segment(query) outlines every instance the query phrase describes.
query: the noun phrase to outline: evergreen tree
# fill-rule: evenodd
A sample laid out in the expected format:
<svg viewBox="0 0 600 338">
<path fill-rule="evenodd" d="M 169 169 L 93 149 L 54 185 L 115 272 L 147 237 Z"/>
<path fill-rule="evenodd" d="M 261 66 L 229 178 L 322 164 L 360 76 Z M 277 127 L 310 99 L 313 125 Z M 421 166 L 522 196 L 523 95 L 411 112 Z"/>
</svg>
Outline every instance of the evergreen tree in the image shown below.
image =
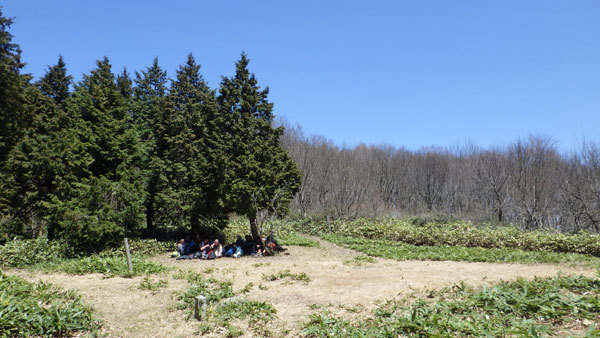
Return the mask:
<svg viewBox="0 0 600 338">
<path fill-rule="evenodd" d="M 249 217 L 252 236 L 257 241 L 260 237 L 257 221 L 257 213 L 265 209 L 271 212 L 284 212 L 299 186 L 300 174 L 294 162 L 280 144 L 280 138 L 283 132 L 283 127 L 273 128 L 273 104 L 267 101 L 268 87 L 261 91 L 254 76 L 247 69 L 249 61 L 246 54 L 242 54 L 236 65 L 235 77 L 222 79 L 219 91 L 218 102 L 221 116 L 220 123 L 221 134 L 225 135 L 225 142 L 230 159 L 227 164 L 226 177 L 229 203 L 236 212 Z"/>
<path fill-rule="evenodd" d="M 158 58 L 155 58 L 151 67 L 146 70 L 136 74 L 134 93 L 133 116 L 135 125 L 139 132 L 144 150 L 143 166 L 147 192 L 145 204 L 147 234 L 151 236 L 155 230 L 155 222 L 158 218 L 159 223 L 169 223 L 169 214 L 161 209 L 161 205 L 157 203 L 157 194 L 164 189 L 164 182 L 160 178 L 165 172 L 163 157 L 165 152 L 166 142 L 161 142 L 159 148 L 157 140 L 161 137 L 159 133 L 159 116 L 165 105 L 165 98 L 167 94 L 167 73 L 158 65 Z"/>
<path fill-rule="evenodd" d="M 10 206 L 14 214 L 14 220 L 11 231 L 12 235 L 22 235 L 28 237 L 37 236 L 46 232 L 51 240 L 54 236 L 55 222 L 52 216 L 56 203 L 68 199 L 75 183 L 84 175 L 90 162 L 90 159 L 79 141 L 79 116 L 71 114 L 63 108 L 69 94 L 70 76 L 66 76 L 66 67 L 61 57 L 57 65 L 49 68 L 44 77 L 38 81 L 38 87 L 28 86 L 25 91 L 25 111 L 32 118 L 19 142 L 10 150 L 5 167 L 8 179 L 16 188 L 10 196 Z"/>
<path fill-rule="evenodd" d="M 67 74 L 66 65 L 62 56 L 59 56 L 58 63 L 51 67 L 49 67 L 44 77 L 37 82 L 37 86 L 40 88 L 41 92 L 55 101 L 57 105 L 63 107 L 70 96 L 70 86 L 73 78 Z"/>
<path fill-rule="evenodd" d="M 12 42 L 13 35 L 8 31 L 14 20 L 4 17 L 0 8 L 0 165 L 4 163 L 10 150 L 22 136 L 25 127 L 29 121 L 28 117 L 24 111 L 24 89 L 29 78 L 21 75 L 20 72 L 24 65 L 21 61 L 21 51 L 18 45 Z"/>
<path fill-rule="evenodd" d="M 143 206 L 144 194 L 140 164 L 142 156 L 138 133 L 132 125 L 129 113 L 130 107 L 123 92 L 124 87 L 117 82 L 112 72 L 109 60 L 105 58 L 97 63 L 97 67 L 76 86 L 68 108 L 80 115 L 83 121 L 80 134 L 82 143 L 91 159 L 88 176 L 79 181 L 73 198 L 60 204 L 56 213 L 61 235 L 77 244 L 84 250 L 98 250 L 108 244 L 118 242 L 123 235 L 130 235 L 136 232 L 143 221 Z"/>
<path fill-rule="evenodd" d="M 192 55 L 189 55 L 186 64 L 180 67 L 172 84 L 166 100 L 165 110 L 161 110 L 156 122 L 157 147 L 161 157 L 164 174 L 160 176 L 164 181 L 164 189 L 156 195 L 161 204 L 176 222 L 176 226 L 184 226 L 188 221 L 194 232 L 198 232 L 201 226 L 201 221 L 212 213 L 206 207 L 206 199 L 207 187 L 212 185 L 213 175 L 208 169 L 206 120 L 208 116 L 215 115 L 217 110 L 215 99 L 215 92 L 208 87 L 199 72 L 200 68 L 196 63 Z"/>
</svg>

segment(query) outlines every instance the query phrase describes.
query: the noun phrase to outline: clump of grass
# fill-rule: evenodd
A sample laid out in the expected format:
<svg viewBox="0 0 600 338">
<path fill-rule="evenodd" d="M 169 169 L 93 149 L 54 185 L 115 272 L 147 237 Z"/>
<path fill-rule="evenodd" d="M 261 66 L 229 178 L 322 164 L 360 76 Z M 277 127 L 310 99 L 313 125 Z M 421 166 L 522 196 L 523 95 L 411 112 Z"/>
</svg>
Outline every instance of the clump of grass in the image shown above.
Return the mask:
<svg viewBox="0 0 600 338">
<path fill-rule="evenodd" d="M 145 276 L 138 286 L 139 289 L 152 291 L 153 294 L 157 292 L 160 288 L 163 288 L 168 286 L 168 280 L 164 279 L 160 279 L 156 281 L 147 276 Z"/>
<path fill-rule="evenodd" d="M 254 283 L 250 282 L 243 287 L 245 288 L 240 289 L 238 293 L 242 294 L 246 294 L 250 292 L 252 289 L 254 285 Z"/>
<path fill-rule="evenodd" d="M 575 263 L 591 265 L 600 265 L 600 258 L 581 254 L 538 251 L 527 251 L 511 248 L 486 248 L 451 246 L 417 246 L 389 240 L 373 240 L 334 235 L 324 235 L 323 238 L 336 244 L 373 256 L 401 260 L 467 261 L 474 262 L 502 262 L 535 264 L 540 263 Z"/>
<path fill-rule="evenodd" d="M 307 284 L 311 281 L 310 277 L 304 272 L 296 273 L 292 273 L 289 269 L 285 269 L 278 272 L 277 273 L 268 275 L 264 274 L 262 276 L 263 280 L 268 281 L 274 281 L 288 278 L 294 281 L 301 281 Z"/>
<path fill-rule="evenodd" d="M 359 255 L 343 262 L 346 265 L 362 266 L 363 265 L 372 263 L 376 263 L 376 260 L 372 257 L 365 255 Z"/>
<path fill-rule="evenodd" d="M 401 301 L 389 301 L 377 308 L 371 316 L 346 319 L 334 315 L 326 310 L 310 315 L 308 322 L 304 323 L 304 333 L 310 337 L 395 336 L 521 336 L 560 335 L 573 334 L 562 328 L 565 323 L 597 322 L 600 311 L 600 279 L 581 276 L 562 277 L 538 278 L 531 281 L 522 279 L 512 282 L 501 282 L 494 286 L 474 289 L 462 284 L 435 294 L 440 298 L 433 300 L 417 300 L 411 304 Z M 593 324 L 587 327 L 583 325 L 579 329 L 587 330 L 588 337 L 597 336 L 600 332 Z"/>
<path fill-rule="evenodd" d="M 3 337 L 18 336 L 75 336 L 86 332 L 92 334 L 96 333 L 102 324 L 94 317 L 92 308 L 84 303 L 79 295 L 73 291 L 66 291 L 60 288 L 44 282 L 30 283 L 18 277 L 7 276 L 0 272 L 0 332 Z"/>
<path fill-rule="evenodd" d="M 269 266 L 272 264 L 269 262 L 258 262 L 260 263 L 256 263 L 252 264 L 253 266 L 254 267 Z"/>
</svg>

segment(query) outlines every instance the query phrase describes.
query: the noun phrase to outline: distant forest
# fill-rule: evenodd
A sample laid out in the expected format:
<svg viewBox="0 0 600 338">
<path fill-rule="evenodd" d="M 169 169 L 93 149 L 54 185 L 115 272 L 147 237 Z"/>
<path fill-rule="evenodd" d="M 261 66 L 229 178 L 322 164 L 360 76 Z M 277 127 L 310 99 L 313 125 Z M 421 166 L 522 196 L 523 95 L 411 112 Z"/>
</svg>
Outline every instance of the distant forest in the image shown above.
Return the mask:
<svg viewBox="0 0 600 338">
<path fill-rule="evenodd" d="M 75 84 L 62 57 L 38 80 L 24 73 L 21 51 L 9 31 L 12 20 L 0 14 L 0 243 L 16 237 L 62 239 L 82 250 L 98 250 L 127 236 L 155 236 L 166 229 L 186 229 L 196 233 L 211 228 L 222 229 L 232 213 L 248 217 L 253 237 L 259 237 L 258 219 L 264 215 L 283 216 L 289 212 L 298 217 L 334 217 L 345 218 L 420 215 L 463 218 L 481 222 L 513 223 L 525 229 L 552 228 L 564 231 L 600 231 L 600 147 L 592 143 L 582 144 L 579 151 L 561 155 L 550 138 L 534 136 L 516 141 L 506 147 L 486 149 L 473 146 L 458 148 L 426 148 L 416 151 L 385 145 L 340 147 L 324 137 L 304 135 L 301 127 L 274 122 L 273 105 L 268 99 L 268 87 L 262 89 L 248 67 L 250 61 L 244 53 L 235 64 L 235 76 L 223 77 L 218 89 L 209 88 L 200 72 L 200 66 L 191 54 L 170 79 L 157 58 L 147 69 L 131 74 L 124 70 L 115 74 L 107 57 L 98 60 L 94 69 Z"/>
<path fill-rule="evenodd" d="M 583 142 L 578 150 L 569 154 L 561 154 L 550 137 L 530 136 L 503 147 L 483 149 L 474 145 L 452 148 L 432 147 L 414 151 L 387 145 L 360 145 L 352 148 L 338 147 L 322 136 L 306 136 L 300 127 L 287 126 L 283 144 L 298 165 L 303 178 L 299 191 L 292 202 L 292 211 L 305 217 L 315 215 L 348 218 L 361 217 L 427 215 L 432 219 L 459 218 L 501 224 L 512 223 L 526 230 L 549 228 L 570 232 L 585 230 L 597 233 L 600 229 L 600 148 L 597 144 Z"/>
</svg>

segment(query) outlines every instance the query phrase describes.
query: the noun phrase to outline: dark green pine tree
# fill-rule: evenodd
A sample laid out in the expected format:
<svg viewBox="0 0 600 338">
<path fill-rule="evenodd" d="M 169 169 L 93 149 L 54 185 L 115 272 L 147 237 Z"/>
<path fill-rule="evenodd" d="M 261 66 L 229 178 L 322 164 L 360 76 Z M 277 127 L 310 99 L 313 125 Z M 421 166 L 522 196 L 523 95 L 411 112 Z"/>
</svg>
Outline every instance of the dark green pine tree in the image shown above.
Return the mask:
<svg viewBox="0 0 600 338">
<path fill-rule="evenodd" d="M 155 230 L 155 223 L 168 224 L 170 219 L 168 212 L 161 210 L 161 205 L 157 203 L 157 194 L 164 189 L 164 181 L 160 177 L 166 173 L 163 158 L 166 148 L 166 142 L 156 142 L 161 136 L 158 131 L 161 113 L 165 107 L 165 100 L 167 93 L 167 73 L 158 65 L 158 58 L 155 58 L 151 67 L 140 73 L 136 73 L 135 86 L 133 90 L 133 115 L 134 123 L 139 132 L 144 151 L 143 164 L 147 195 L 145 203 L 146 223 L 146 231 L 148 236 L 152 236 Z"/>
<path fill-rule="evenodd" d="M 97 62 L 97 67 L 76 86 L 68 108 L 80 115 L 84 123 L 81 134 L 81 139 L 92 161 L 89 166 L 90 175 L 79 182 L 75 197 L 62 205 L 58 214 L 60 221 L 60 232 L 62 236 L 80 245 L 82 250 L 98 250 L 108 244 L 117 243 L 125 235 L 136 234 L 143 222 L 143 203 L 145 196 L 140 165 L 142 157 L 142 151 L 137 131 L 131 122 L 130 107 L 123 92 L 123 86 L 117 82 L 112 72 L 109 60 L 105 58 Z"/>
<path fill-rule="evenodd" d="M 28 117 L 24 111 L 24 89 L 29 79 L 19 74 L 24 65 L 21 61 L 21 51 L 18 45 L 12 42 L 13 37 L 9 30 L 12 23 L 12 19 L 4 17 L 0 8 L 0 165 L 5 161 L 10 149 L 13 147 L 22 136 L 25 127 L 29 121 Z"/>
<path fill-rule="evenodd" d="M 25 109 L 32 119 L 23 136 L 9 153 L 6 168 L 10 173 L 10 179 L 18 189 L 11 196 L 13 209 L 18 222 L 14 224 L 13 235 L 22 235 L 28 237 L 38 236 L 46 231 L 49 239 L 53 239 L 56 220 L 52 213 L 56 208 L 56 204 L 69 198 L 74 186 L 86 172 L 90 161 L 79 139 L 80 119 L 62 108 L 69 96 L 70 76 L 66 76 L 66 67 L 61 57 L 58 65 L 49 68 L 45 76 L 37 82 L 37 87 L 29 86 L 26 90 L 26 100 Z"/>
<path fill-rule="evenodd" d="M 63 109 L 67 100 L 70 96 L 70 87 L 72 83 L 72 77 L 67 74 L 66 65 L 62 56 L 59 56 L 57 64 L 51 67 L 49 67 L 44 77 L 39 80 L 37 84 L 43 94 L 51 98 Z"/>
<path fill-rule="evenodd" d="M 249 217 L 252 235 L 255 240 L 260 238 L 257 222 L 257 213 L 264 210 L 271 212 L 286 212 L 293 195 L 297 192 L 300 181 L 300 175 L 296 165 L 280 144 L 280 138 L 283 132 L 283 127 L 276 128 L 272 127 L 273 119 L 273 104 L 267 100 L 268 88 L 261 90 L 254 75 L 249 72 L 247 68 L 249 61 L 245 53 L 236 64 L 236 73 L 234 77 L 222 79 L 217 100 L 221 115 L 225 117 L 221 124 L 221 133 L 226 136 L 225 142 L 230 159 L 226 173 L 227 187 L 229 191 L 228 201 L 235 212 Z"/>
<path fill-rule="evenodd" d="M 6 225 L 11 224 L 16 220 L 16 215 L 11 198 L 18 195 L 18 189 L 7 168 L 9 154 L 13 148 L 22 138 L 31 119 L 25 108 L 26 101 L 25 90 L 29 84 L 30 76 L 23 76 L 20 72 L 24 65 L 21 61 L 21 51 L 18 45 L 12 42 L 13 37 L 9 30 L 12 23 L 12 19 L 4 17 L 0 7 L 0 232 L 7 233 L 1 229 Z"/>
<path fill-rule="evenodd" d="M 178 70 L 167 97 L 165 107 L 155 121 L 157 137 L 156 146 L 161 151 L 163 174 L 159 176 L 164 181 L 160 185 L 165 187 L 157 195 L 157 202 L 176 223 L 180 227 L 190 224 L 193 232 L 199 232 L 204 220 L 212 212 L 206 208 L 206 199 L 207 187 L 212 184 L 213 173 L 207 170 L 208 164 L 206 155 L 207 149 L 207 131 L 206 122 L 207 116 L 215 115 L 217 110 L 215 99 L 215 92 L 209 88 L 199 72 L 200 68 L 190 53 L 186 63 Z"/>
</svg>

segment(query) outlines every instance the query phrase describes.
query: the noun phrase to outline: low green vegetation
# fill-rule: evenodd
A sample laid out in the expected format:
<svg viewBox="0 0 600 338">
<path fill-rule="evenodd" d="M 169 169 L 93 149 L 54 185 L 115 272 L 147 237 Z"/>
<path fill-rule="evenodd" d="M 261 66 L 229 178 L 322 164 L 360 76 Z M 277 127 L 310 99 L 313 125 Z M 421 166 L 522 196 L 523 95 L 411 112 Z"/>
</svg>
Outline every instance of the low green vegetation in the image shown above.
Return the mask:
<svg viewBox="0 0 600 338">
<path fill-rule="evenodd" d="M 175 277 L 187 279 L 189 287 L 186 291 L 176 294 L 179 301 L 177 308 L 186 312 L 189 318 L 193 316 L 195 297 L 199 295 L 205 296 L 207 300 L 207 314 L 200 323 L 199 331 L 203 334 L 207 334 L 216 330 L 224 329 L 228 332 L 226 336 L 238 336 L 244 333 L 243 329 L 233 324 L 246 321 L 247 325 L 256 335 L 265 336 L 272 336 L 265 325 L 276 318 L 276 310 L 272 305 L 264 302 L 248 300 L 239 295 L 247 293 L 253 287 L 251 283 L 239 291 L 237 296 L 233 290 L 231 282 L 218 280 L 212 277 L 206 278 L 200 274 L 190 271 L 180 271 Z"/>
<path fill-rule="evenodd" d="M 93 256 L 71 259 L 66 259 L 34 265 L 29 267 L 30 269 L 51 272 L 62 272 L 79 275 L 94 273 L 100 273 L 109 278 L 117 276 L 124 277 L 131 277 L 141 275 L 153 274 L 166 271 L 167 268 L 157 263 L 152 262 L 148 260 L 142 255 L 132 256 L 132 262 L 133 272 L 129 271 L 125 256 L 111 256 L 95 255 Z"/>
<path fill-rule="evenodd" d="M 264 274 L 262 275 L 262 279 L 266 281 L 273 281 L 285 279 L 289 278 L 290 280 L 295 281 L 301 281 L 307 284 L 312 280 L 310 278 L 305 272 L 293 273 L 288 269 L 286 269 L 278 272 L 277 273 L 268 275 Z"/>
<path fill-rule="evenodd" d="M 77 336 L 83 333 L 96 333 L 100 326 L 100 322 L 94 318 L 92 308 L 85 304 L 80 297 L 73 291 L 68 291 L 44 282 L 30 283 L 18 277 L 5 275 L 0 271 L 0 335 L 4 337 L 47 336 L 61 337 L 66 336 Z"/>
<path fill-rule="evenodd" d="M 315 247 L 319 247 L 320 243 L 316 240 L 308 238 L 299 234 L 295 232 L 287 232 L 279 236 L 279 238 L 276 238 L 279 244 L 283 246 L 288 246 L 292 245 L 292 246 Z"/>
<path fill-rule="evenodd" d="M 494 286 L 475 289 L 461 284 L 434 294 L 432 300 L 419 299 L 412 302 L 404 301 L 389 301 L 375 309 L 370 316 L 359 315 L 354 318 L 347 319 L 337 316 L 326 310 L 310 315 L 309 321 L 304 324 L 304 333 L 310 337 L 344 337 L 449 336 L 487 336 L 491 337 L 520 336 L 536 337 L 544 335 L 564 335 L 575 334 L 571 330 L 578 330 L 578 335 L 585 331 L 588 337 L 597 337 L 600 333 L 593 324 L 600 319 L 600 279 L 580 276 L 567 277 L 558 276 L 553 278 L 537 278 L 531 281 L 522 279 L 512 282 L 502 282 Z"/>
<path fill-rule="evenodd" d="M 452 246 L 417 246 L 395 241 L 358 238 L 335 235 L 324 235 L 323 238 L 338 245 L 373 256 L 398 260 L 422 260 L 445 261 L 494 262 L 519 263 L 573 263 L 600 266 L 600 259 L 589 255 L 566 253 L 527 251 L 511 248 L 487 248 Z"/>
<path fill-rule="evenodd" d="M 39 239 L 33 240 L 19 240 L 11 241 L 0 247 L 0 262 L 2 267 L 13 267 L 52 272 L 63 272 L 71 274 L 78 274 L 101 273 L 108 277 L 120 276 L 125 277 L 162 272 L 166 270 L 164 266 L 147 260 L 144 253 L 153 254 L 164 251 L 164 244 L 154 241 L 132 241 L 131 247 L 133 272 L 129 272 L 124 249 L 110 249 L 97 254 L 92 254 L 88 256 L 76 255 L 71 251 L 67 245 L 61 242 L 56 242 Z"/>
<path fill-rule="evenodd" d="M 159 289 L 164 288 L 168 286 L 168 280 L 166 279 L 162 279 L 156 280 L 156 281 L 148 276 L 145 276 L 138 286 L 138 289 L 152 291 L 153 294 L 157 292 Z"/>
<path fill-rule="evenodd" d="M 513 248 L 528 251 L 541 251 L 585 254 L 600 257 L 600 236 L 582 232 L 570 235 L 553 231 L 536 231 L 526 232 L 511 226 L 474 225 L 468 222 L 460 221 L 454 221 L 447 223 L 428 223 L 423 224 L 416 218 L 403 220 L 393 219 L 361 219 L 350 221 L 335 221 L 335 234 L 359 238 L 374 239 L 382 239 L 401 242 L 418 246 L 453 246 L 491 248 Z"/>
</svg>

